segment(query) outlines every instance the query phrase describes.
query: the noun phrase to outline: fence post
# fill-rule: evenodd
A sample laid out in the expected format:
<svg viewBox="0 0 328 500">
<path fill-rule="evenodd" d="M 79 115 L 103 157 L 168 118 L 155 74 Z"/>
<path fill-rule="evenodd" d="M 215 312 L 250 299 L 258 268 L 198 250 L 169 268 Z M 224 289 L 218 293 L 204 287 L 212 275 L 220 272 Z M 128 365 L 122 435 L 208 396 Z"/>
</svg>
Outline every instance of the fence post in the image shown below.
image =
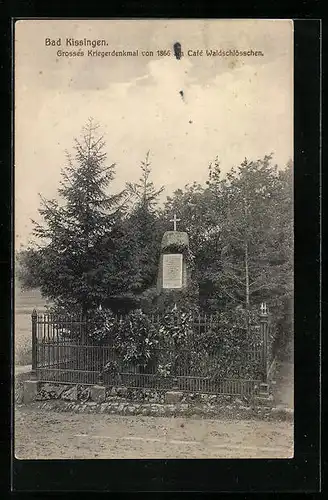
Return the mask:
<svg viewBox="0 0 328 500">
<path fill-rule="evenodd" d="M 262 303 L 260 310 L 260 325 L 261 333 L 263 344 L 262 358 L 263 366 L 263 382 L 267 384 L 268 376 L 268 312 L 266 303 Z"/>
<path fill-rule="evenodd" d="M 97 385 L 102 385 L 100 386 L 104 385 L 104 382 L 103 373 L 101 369 L 98 373 Z"/>
<path fill-rule="evenodd" d="M 37 316 L 38 318 L 36 309 L 34 309 L 31 316 L 32 320 L 32 372 L 31 372 L 33 376 L 36 376 L 37 364 Z"/>
</svg>

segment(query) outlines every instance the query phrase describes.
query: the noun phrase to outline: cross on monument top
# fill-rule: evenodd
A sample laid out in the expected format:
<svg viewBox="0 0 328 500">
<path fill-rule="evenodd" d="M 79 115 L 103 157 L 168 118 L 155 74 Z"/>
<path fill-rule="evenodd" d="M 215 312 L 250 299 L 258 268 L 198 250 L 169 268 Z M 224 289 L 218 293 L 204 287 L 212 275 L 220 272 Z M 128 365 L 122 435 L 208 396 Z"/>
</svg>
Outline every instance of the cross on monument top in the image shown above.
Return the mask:
<svg viewBox="0 0 328 500">
<path fill-rule="evenodd" d="M 177 219 L 176 214 L 174 214 L 173 219 L 170 220 L 170 222 L 173 222 L 174 226 L 174 231 L 178 230 L 176 228 L 176 224 L 179 220 L 180 221 L 182 220 L 178 218 Z"/>
</svg>

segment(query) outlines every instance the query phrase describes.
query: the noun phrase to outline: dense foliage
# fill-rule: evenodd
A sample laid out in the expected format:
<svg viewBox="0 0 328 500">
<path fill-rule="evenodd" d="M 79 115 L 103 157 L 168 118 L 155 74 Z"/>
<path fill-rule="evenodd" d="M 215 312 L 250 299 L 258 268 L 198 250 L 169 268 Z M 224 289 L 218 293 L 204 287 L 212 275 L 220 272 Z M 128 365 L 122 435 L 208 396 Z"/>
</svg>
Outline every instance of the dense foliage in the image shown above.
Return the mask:
<svg viewBox="0 0 328 500">
<path fill-rule="evenodd" d="M 174 308 L 161 315 L 148 315 L 139 310 L 135 310 L 124 316 L 118 316 L 107 310 L 95 311 L 89 316 L 88 337 L 85 341 L 101 346 L 110 346 L 109 356 L 102 359 L 100 369 L 105 373 L 117 374 L 121 371 L 132 371 L 134 366 L 137 371 L 156 374 L 161 377 L 175 376 L 181 374 L 219 379 L 230 377 L 257 377 L 262 368 L 260 363 L 261 341 L 258 311 L 251 311 L 246 315 L 245 310 L 226 311 L 216 315 L 205 316 Z M 75 332 L 73 324 L 73 335 L 81 335 L 81 331 L 78 327 Z M 254 359 L 254 352 L 258 354 Z"/>
<path fill-rule="evenodd" d="M 41 199 L 40 213 L 43 219 L 43 223 L 34 223 L 34 235 L 39 243 L 22 250 L 17 257 L 18 277 L 26 288 L 40 287 L 42 294 L 67 311 L 94 315 L 99 305 L 126 314 L 132 311 L 130 319 L 116 332 L 117 340 L 124 350 L 126 359 L 137 359 L 144 364 L 149 358 L 149 350 L 156 335 L 140 311 L 155 312 L 159 304 L 156 289 L 160 244 L 163 231 L 171 229 L 169 221 L 174 213 L 181 219 L 178 229 L 188 232 L 191 252 L 187 256 L 199 303 L 194 303 L 195 297 L 181 294 L 179 305 L 212 313 L 220 312 L 229 328 L 222 323 L 220 329 L 228 334 L 217 342 L 215 349 L 220 349 L 221 356 L 231 356 L 230 334 L 232 325 L 238 329 L 236 311 L 246 310 L 248 320 L 251 324 L 251 310 L 265 300 L 280 323 L 281 335 L 291 328 L 291 306 L 293 294 L 293 228 L 292 163 L 280 170 L 269 155 L 255 161 L 245 160 L 223 177 L 218 157 L 209 166 L 208 179 L 205 185 L 194 183 L 178 190 L 168 197 L 163 207 L 157 205 L 164 187 L 156 188 L 151 180 L 151 166 L 149 152 L 141 165 L 141 177 L 137 183 L 128 183 L 121 193 L 110 192 L 115 175 L 115 164 L 108 164 L 104 141 L 91 119 L 84 130 L 81 139 L 75 141 L 75 156 L 67 156 L 67 165 L 62 170 L 62 179 L 56 200 Z M 175 338 L 172 324 L 166 317 L 165 336 Z M 197 338 L 198 346 L 205 345 L 209 356 L 211 348 L 205 338 Z M 243 336 L 240 332 L 239 350 L 244 350 Z M 180 327 L 179 334 L 183 336 L 188 323 Z"/>
<path fill-rule="evenodd" d="M 126 215 L 127 207 L 126 192 L 109 194 L 109 189 L 115 174 L 115 164 L 106 164 L 107 155 L 104 151 L 104 140 L 97 132 L 97 127 L 91 119 L 85 128 L 81 139 L 75 141 L 75 154 L 74 159 L 68 154 L 66 167 L 62 169 L 62 178 L 58 192 L 58 200 L 47 200 L 41 198 L 40 214 L 43 219 L 42 223 L 34 222 L 34 235 L 40 243 L 37 247 L 29 247 L 20 256 L 19 265 L 20 270 L 19 277 L 24 286 L 38 285 L 43 295 L 51 299 L 58 305 L 64 306 L 69 310 L 79 309 L 84 314 L 89 310 L 98 307 L 99 303 L 113 296 L 131 292 L 139 281 L 138 265 L 130 251 L 134 238 L 130 231 Z"/>
</svg>

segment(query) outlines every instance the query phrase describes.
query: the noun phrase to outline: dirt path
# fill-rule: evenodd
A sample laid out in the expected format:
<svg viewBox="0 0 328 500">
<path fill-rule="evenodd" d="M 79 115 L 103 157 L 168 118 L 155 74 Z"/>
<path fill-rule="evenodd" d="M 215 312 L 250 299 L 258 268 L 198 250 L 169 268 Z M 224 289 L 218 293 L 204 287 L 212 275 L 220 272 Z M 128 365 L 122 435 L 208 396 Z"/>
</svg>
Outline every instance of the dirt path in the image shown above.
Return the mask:
<svg viewBox="0 0 328 500">
<path fill-rule="evenodd" d="M 178 418 L 117 416 L 113 415 L 59 413 L 21 406 L 15 410 L 15 457 L 23 459 L 72 459 L 95 458 L 103 459 L 114 458 L 274 458 L 285 458 L 293 456 L 293 427 L 291 422 L 229 421 Z"/>
<path fill-rule="evenodd" d="M 292 362 L 282 362 L 278 364 L 277 368 L 276 385 L 274 391 L 275 404 L 290 408 L 294 408 L 294 366 Z"/>
<path fill-rule="evenodd" d="M 294 409 L 294 350 L 293 339 L 291 339 L 285 350 L 285 354 L 279 357 L 281 358 L 277 363 L 276 371 L 275 375 L 276 385 L 274 389 L 274 394 L 275 404 Z"/>
</svg>

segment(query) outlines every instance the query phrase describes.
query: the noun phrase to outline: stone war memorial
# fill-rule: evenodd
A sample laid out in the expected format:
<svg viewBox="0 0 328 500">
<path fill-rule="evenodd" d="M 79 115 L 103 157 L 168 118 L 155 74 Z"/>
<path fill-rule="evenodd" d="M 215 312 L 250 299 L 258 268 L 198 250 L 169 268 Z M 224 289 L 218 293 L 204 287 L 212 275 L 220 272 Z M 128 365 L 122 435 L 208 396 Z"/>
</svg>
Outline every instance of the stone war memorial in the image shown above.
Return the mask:
<svg viewBox="0 0 328 500">
<path fill-rule="evenodd" d="M 37 491 L 52 491 L 40 483 L 47 475 L 55 487 L 70 475 L 30 474 L 28 466 L 18 460 L 113 458 L 133 460 L 196 458 L 293 458 L 291 451 L 285 449 L 288 434 L 293 439 L 292 425 L 286 430 L 281 421 L 293 418 L 294 328 L 294 184 L 296 167 L 293 144 L 293 19 L 176 19 L 52 20 L 41 22 L 24 18 L 24 23 L 15 23 L 15 124 L 15 227 L 12 232 L 12 361 L 16 364 L 12 379 L 15 396 L 15 455 L 18 473 L 24 467 L 23 477 L 37 477 Z M 140 483 L 141 467 L 138 473 L 126 475 L 124 487 L 134 481 L 141 491 L 167 490 L 177 481 L 182 492 L 197 478 L 208 489 L 205 474 L 178 474 L 167 484 L 148 466 L 149 480 L 144 488 Z M 86 491 L 103 490 L 97 475 L 85 473 Z M 118 491 L 118 473 L 105 476 L 109 491 Z M 268 474 L 258 474 L 255 465 L 254 474 L 265 489 Z M 40 116 L 29 134 L 31 110 Z M 275 418 L 280 422 L 271 434 L 268 426 Z M 73 489 L 84 490 L 73 473 Z M 71 58 L 70 46 L 85 57 Z M 246 487 L 256 483 L 244 473 Z M 255 420 L 263 418 L 262 429 Z M 66 67 L 57 79 L 61 65 Z"/>
<path fill-rule="evenodd" d="M 160 310 L 164 310 L 166 307 L 177 306 L 181 308 L 190 307 L 197 304 L 197 288 L 194 281 L 192 255 L 189 245 L 189 238 L 187 232 L 177 230 L 177 222 L 182 221 L 174 214 L 173 219 L 169 220 L 173 223 L 173 230 L 167 231 L 163 235 L 161 243 L 161 253 L 159 261 L 159 265 L 157 282 L 158 304 Z"/>
</svg>

